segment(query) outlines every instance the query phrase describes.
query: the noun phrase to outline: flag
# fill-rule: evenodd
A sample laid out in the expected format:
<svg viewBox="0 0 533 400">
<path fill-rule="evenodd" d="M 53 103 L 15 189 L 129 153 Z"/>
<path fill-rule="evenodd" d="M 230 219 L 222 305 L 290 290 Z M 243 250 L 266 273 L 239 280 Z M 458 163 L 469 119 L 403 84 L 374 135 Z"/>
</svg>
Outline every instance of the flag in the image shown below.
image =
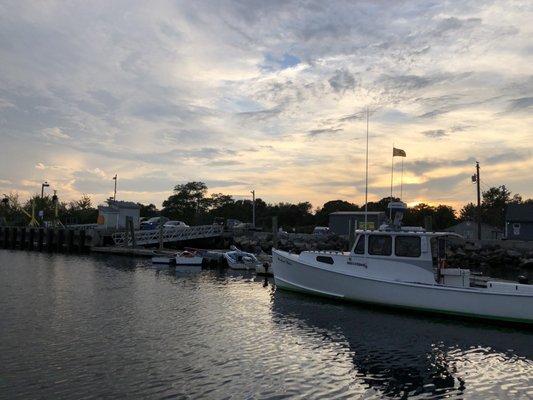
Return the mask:
<svg viewBox="0 0 533 400">
<path fill-rule="evenodd" d="M 404 150 L 396 148 L 393 147 L 393 157 L 399 156 L 400 157 L 406 157 L 406 152 Z"/>
</svg>

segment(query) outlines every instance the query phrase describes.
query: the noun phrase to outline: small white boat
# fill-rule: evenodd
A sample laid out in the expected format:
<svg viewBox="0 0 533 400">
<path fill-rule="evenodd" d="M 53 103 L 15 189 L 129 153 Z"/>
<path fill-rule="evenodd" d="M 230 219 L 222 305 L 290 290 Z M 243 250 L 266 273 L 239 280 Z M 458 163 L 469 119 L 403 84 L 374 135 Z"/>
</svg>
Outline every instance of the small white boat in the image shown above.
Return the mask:
<svg viewBox="0 0 533 400">
<path fill-rule="evenodd" d="M 470 270 L 446 265 L 446 245 L 451 236 L 459 236 L 445 232 L 430 232 L 401 229 L 398 214 L 394 225 L 381 228 L 375 231 L 365 230 L 356 231 L 356 241 L 350 252 L 329 252 L 305 251 L 298 255 L 274 249 L 272 267 L 277 288 L 346 300 L 438 313 L 533 324 L 533 285 L 508 282 L 487 281 L 485 288 L 471 283 Z M 403 210 L 395 210 L 402 214 Z"/>
<path fill-rule="evenodd" d="M 258 260 L 254 254 L 241 251 L 232 245 L 232 250 L 223 254 L 228 264 L 229 268 L 237 270 L 256 270 L 257 266 L 262 266 L 262 263 Z"/>
<path fill-rule="evenodd" d="M 174 264 L 175 260 L 175 252 L 174 254 L 166 252 L 156 251 L 153 252 L 154 256 L 151 259 L 152 263 L 155 264 L 164 264 L 169 265 Z"/>
<path fill-rule="evenodd" d="M 188 250 L 176 254 L 175 258 L 175 262 L 176 266 L 192 266 L 201 267 L 203 262 L 203 256 L 193 251 L 186 251 Z"/>
</svg>

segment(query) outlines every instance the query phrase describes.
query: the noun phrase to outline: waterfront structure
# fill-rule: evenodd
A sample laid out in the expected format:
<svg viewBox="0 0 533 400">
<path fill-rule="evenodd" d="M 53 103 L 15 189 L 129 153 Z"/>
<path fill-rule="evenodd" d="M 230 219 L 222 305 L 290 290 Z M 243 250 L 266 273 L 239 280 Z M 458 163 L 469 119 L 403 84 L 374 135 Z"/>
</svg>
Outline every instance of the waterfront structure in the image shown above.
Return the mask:
<svg viewBox="0 0 533 400">
<path fill-rule="evenodd" d="M 137 203 L 124 201 L 116 201 L 111 198 L 107 200 L 107 205 L 102 205 L 98 206 L 99 215 L 98 216 L 98 224 L 107 229 L 127 229 L 127 219 L 130 218 L 133 222 L 134 229 L 140 229 L 140 207 Z"/>
<path fill-rule="evenodd" d="M 329 214 L 329 227 L 331 232 L 340 235 L 349 235 L 351 226 L 354 231 L 357 229 L 377 229 L 385 222 L 386 218 L 385 212 L 345 211 L 340 211 Z M 367 216 L 367 225 L 365 228 L 365 213 Z"/>
<path fill-rule="evenodd" d="M 505 219 L 505 237 L 510 240 L 514 240 L 533 241 L 533 204 L 509 204 L 507 207 Z"/>
<path fill-rule="evenodd" d="M 479 237 L 478 234 L 478 226 L 477 222 L 471 221 L 464 221 L 445 229 L 446 232 L 453 232 L 460 235 L 464 238 L 468 240 L 475 240 Z M 498 240 L 502 239 L 503 235 L 503 231 L 496 227 L 492 226 L 488 224 L 482 223 L 481 226 L 481 240 Z"/>
</svg>

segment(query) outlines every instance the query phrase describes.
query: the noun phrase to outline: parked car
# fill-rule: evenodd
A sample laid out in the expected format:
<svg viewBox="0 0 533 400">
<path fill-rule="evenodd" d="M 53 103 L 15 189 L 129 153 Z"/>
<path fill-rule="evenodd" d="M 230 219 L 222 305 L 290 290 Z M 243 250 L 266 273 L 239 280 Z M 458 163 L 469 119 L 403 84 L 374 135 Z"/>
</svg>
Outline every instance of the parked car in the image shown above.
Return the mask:
<svg viewBox="0 0 533 400">
<path fill-rule="evenodd" d="M 226 222 L 226 226 L 231 229 L 242 223 L 240 220 L 234 219 L 227 219 Z"/>
<path fill-rule="evenodd" d="M 167 221 L 164 225 L 165 228 L 186 228 L 190 226 L 185 223 L 185 222 L 177 220 L 169 220 L 171 221 Z"/>
<path fill-rule="evenodd" d="M 326 236 L 330 234 L 331 232 L 329 227 L 319 226 L 318 226 L 314 228 L 313 233 L 314 235 L 319 236 Z"/>
<path fill-rule="evenodd" d="M 161 224 L 164 224 L 169 221 L 169 219 L 165 217 L 161 216 L 162 217 L 153 217 L 147 220 L 140 223 L 140 229 L 143 230 L 151 230 L 158 229 Z"/>
</svg>

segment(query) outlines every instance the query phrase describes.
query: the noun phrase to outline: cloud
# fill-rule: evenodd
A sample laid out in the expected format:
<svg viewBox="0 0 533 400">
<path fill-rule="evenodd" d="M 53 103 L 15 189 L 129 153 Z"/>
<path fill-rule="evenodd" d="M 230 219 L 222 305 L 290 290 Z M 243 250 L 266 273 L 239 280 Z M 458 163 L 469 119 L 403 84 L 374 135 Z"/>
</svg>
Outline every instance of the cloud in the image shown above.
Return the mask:
<svg viewBox="0 0 533 400">
<path fill-rule="evenodd" d="M 96 203 L 108 196 L 113 184 L 109 179 L 117 172 L 127 199 L 160 203 L 168 185 L 204 178 L 212 185 L 237 189 L 252 182 L 273 201 L 311 200 L 316 206 L 334 196 L 361 203 L 361 191 L 342 187 L 352 180 L 343 171 L 359 172 L 364 146 L 354 140 L 364 138 L 366 106 L 374 111 L 370 118 L 373 196 L 387 195 L 388 153 L 381 150 L 402 142 L 410 157 L 404 161 L 408 178 L 420 185 L 406 186 L 407 195 L 428 200 L 440 196 L 455 196 L 449 201 L 460 202 L 470 198 L 470 187 L 455 185 L 453 177 L 470 167 L 475 158 L 483 162 L 485 177 L 517 185 L 514 190 L 533 198 L 528 172 L 533 165 L 527 155 L 530 148 L 532 97 L 530 26 L 532 7 L 498 0 L 487 3 L 470 1 L 425 3 L 307 2 L 235 2 L 227 1 L 134 3 L 95 1 L 90 4 L 13 2 L 3 5 L 0 17 L 0 168 L 11 189 L 23 192 L 46 179 L 59 186 L 62 196 L 78 196 L 83 190 L 94 194 Z M 504 167 L 518 158 L 525 164 L 521 169 Z M 318 173 L 326 184 L 314 191 Z M 437 138 L 449 138 L 444 146 L 435 146 Z M 451 181 L 453 192 L 443 188 Z"/>
<path fill-rule="evenodd" d="M 509 105 L 507 111 L 509 112 L 513 112 L 529 110 L 533 108 L 533 97 L 525 97 L 521 98 L 513 99 L 509 101 Z"/>
<path fill-rule="evenodd" d="M 448 135 L 444 129 L 438 129 L 434 130 L 428 130 L 421 132 L 421 134 L 429 138 L 433 138 L 438 139 L 448 136 Z"/>
<path fill-rule="evenodd" d="M 338 69 L 335 73 L 328 81 L 330 85 L 335 92 L 344 92 L 348 90 L 355 90 L 356 82 L 355 76 L 345 69 Z"/>
<path fill-rule="evenodd" d="M 60 128 L 56 127 L 52 128 L 49 128 L 43 129 L 42 134 L 45 138 L 60 140 L 67 140 L 72 138 L 67 134 L 63 132 Z"/>
</svg>

